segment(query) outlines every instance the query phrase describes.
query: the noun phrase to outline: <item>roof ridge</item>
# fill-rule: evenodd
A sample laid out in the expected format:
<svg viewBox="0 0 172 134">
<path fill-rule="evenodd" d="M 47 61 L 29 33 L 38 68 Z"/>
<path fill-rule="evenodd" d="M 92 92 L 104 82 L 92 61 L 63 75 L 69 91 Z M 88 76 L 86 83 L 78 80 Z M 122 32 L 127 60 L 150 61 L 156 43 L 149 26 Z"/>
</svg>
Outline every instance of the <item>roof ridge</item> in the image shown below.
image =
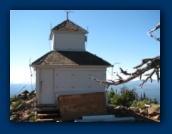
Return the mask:
<svg viewBox="0 0 172 134">
<path fill-rule="evenodd" d="M 88 33 L 89 32 L 74 22 L 68 19 L 67 21 L 71 22 L 72 23 L 80 28 L 84 30 Z"/>
<path fill-rule="evenodd" d="M 86 34 L 89 32 L 77 24 L 70 20 L 66 20 L 62 22 L 51 29 L 50 38 L 51 40 L 53 31 L 69 31 L 80 32 Z"/>
<path fill-rule="evenodd" d="M 74 24 L 72 25 L 75 26 L 79 28 L 78 30 L 82 30 L 82 32 L 87 33 L 89 32 L 87 31 L 77 24 L 70 20 L 66 20 L 62 22 L 51 29 L 52 30 L 58 30 L 63 27 L 63 24 L 65 27 L 67 24 L 68 23 Z M 73 29 L 71 27 L 67 27 L 70 29 L 70 28 Z M 62 26 L 62 27 L 61 27 L 61 26 Z"/>
</svg>

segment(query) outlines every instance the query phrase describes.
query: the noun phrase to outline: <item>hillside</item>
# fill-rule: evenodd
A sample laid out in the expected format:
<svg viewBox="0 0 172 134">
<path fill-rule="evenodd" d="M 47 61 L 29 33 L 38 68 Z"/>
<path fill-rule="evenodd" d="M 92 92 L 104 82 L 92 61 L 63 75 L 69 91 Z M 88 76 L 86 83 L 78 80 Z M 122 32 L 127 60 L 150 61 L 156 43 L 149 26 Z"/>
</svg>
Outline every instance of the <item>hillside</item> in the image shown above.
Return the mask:
<svg viewBox="0 0 172 134">
<path fill-rule="evenodd" d="M 10 98 L 10 121 L 13 122 L 33 122 L 35 119 L 35 112 L 33 110 L 35 106 L 35 100 L 36 102 L 35 95 L 35 91 L 28 92 L 26 89 L 25 91 L 24 91 L 20 94 L 16 95 L 18 96 L 12 96 L 14 97 Z"/>
<path fill-rule="evenodd" d="M 35 100 L 36 102 L 35 95 L 35 91 L 28 92 L 26 89 L 25 91 L 24 91 L 16 96 L 10 98 L 10 121 L 13 122 L 35 122 L 35 110 L 34 112 L 35 104 Z M 160 105 L 158 104 L 151 104 L 150 107 L 145 109 L 141 109 L 137 107 L 129 107 L 129 108 L 122 106 L 115 106 L 111 105 L 108 107 L 107 108 L 107 114 L 111 114 L 118 118 L 123 117 L 134 117 L 136 122 L 159 122 L 160 120 Z M 60 120 L 59 121 L 60 123 Z"/>
</svg>

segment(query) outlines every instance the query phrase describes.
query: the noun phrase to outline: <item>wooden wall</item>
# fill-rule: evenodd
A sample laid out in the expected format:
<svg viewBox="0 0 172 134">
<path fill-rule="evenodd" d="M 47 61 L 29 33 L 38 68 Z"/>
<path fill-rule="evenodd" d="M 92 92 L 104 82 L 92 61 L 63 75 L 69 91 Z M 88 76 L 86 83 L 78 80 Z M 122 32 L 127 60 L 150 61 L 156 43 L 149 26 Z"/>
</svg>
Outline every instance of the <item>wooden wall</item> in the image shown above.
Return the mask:
<svg viewBox="0 0 172 134">
<path fill-rule="evenodd" d="M 58 97 L 59 105 L 59 110 L 60 116 L 62 121 L 71 121 L 75 119 L 80 119 L 85 115 L 102 115 L 107 114 L 105 99 L 105 95 L 104 92 L 98 92 L 96 93 L 81 94 L 77 95 L 68 95 L 60 96 Z"/>
</svg>

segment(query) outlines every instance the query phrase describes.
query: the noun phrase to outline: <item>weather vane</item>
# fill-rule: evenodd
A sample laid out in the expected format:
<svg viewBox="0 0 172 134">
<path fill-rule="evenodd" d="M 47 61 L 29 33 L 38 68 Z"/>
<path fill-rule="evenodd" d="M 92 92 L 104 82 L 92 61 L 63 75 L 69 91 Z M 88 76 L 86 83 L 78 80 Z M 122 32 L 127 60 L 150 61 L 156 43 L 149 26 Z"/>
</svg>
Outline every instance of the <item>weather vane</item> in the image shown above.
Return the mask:
<svg viewBox="0 0 172 134">
<path fill-rule="evenodd" d="M 68 11 L 67 9 L 66 13 L 67 21 L 68 19 L 68 14 L 74 11 Z"/>
</svg>

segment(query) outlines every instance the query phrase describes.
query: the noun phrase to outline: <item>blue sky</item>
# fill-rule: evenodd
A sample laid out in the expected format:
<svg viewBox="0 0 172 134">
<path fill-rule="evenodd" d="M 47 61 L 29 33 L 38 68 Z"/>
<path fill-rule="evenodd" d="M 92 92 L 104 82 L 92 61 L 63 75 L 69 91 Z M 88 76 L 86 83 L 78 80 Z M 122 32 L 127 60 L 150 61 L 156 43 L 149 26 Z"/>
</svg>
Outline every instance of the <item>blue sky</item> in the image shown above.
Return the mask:
<svg viewBox="0 0 172 134">
<path fill-rule="evenodd" d="M 119 72 L 119 67 L 121 67 L 125 70 L 130 71 L 135 71 L 131 68 L 141 63 L 142 58 L 148 58 L 160 55 L 160 43 L 147 35 L 147 32 L 156 26 L 160 21 L 160 10 L 73 10 L 69 15 L 69 19 L 75 23 L 86 29 L 88 28 L 89 33 L 88 36 L 88 41 L 86 44 L 86 50 L 102 58 L 112 64 L 117 63 L 115 62 L 121 63 L 114 66 L 113 70 Z M 66 20 L 66 15 L 65 10 L 11 10 L 10 13 L 10 82 L 15 83 L 28 82 L 29 84 L 30 80 L 29 60 L 30 58 L 32 62 L 51 50 L 49 38 L 51 25 L 53 27 Z M 112 68 L 107 68 L 107 78 L 111 78 Z M 154 32 L 159 38 L 160 31 Z"/>
</svg>

